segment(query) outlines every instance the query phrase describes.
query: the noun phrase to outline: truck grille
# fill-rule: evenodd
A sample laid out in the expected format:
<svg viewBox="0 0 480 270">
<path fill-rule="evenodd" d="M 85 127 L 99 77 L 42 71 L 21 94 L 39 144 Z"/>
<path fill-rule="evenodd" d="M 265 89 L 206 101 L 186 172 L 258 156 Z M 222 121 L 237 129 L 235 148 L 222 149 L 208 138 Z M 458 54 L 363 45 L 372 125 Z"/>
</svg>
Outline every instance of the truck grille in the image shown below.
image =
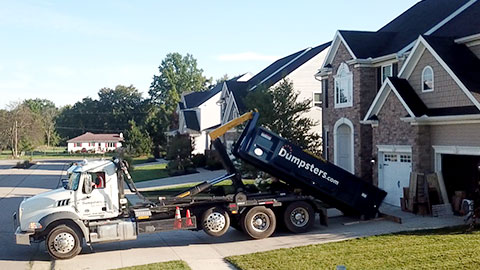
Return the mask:
<svg viewBox="0 0 480 270">
<path fill-rule="evenodd" d="M 70 205 L 69 204 L 70 199 L 65 199 L 63 200 L 59 200 L 57 203 L 57 207 L 64 206 Z"/>
</svg>

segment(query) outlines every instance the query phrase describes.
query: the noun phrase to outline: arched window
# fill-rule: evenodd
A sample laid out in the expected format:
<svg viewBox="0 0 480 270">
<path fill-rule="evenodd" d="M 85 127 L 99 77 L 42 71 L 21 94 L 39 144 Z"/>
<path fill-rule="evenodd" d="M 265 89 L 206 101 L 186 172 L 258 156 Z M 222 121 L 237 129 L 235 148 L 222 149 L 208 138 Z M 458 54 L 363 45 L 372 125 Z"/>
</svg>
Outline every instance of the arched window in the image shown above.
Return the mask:
<svg viewBox="0 0 480 270">
<path fill-rule="evenodd" d="M 335 85 L 335 108 L 350 107 L 353 103 L 353 74 L 349 69 L 347 63 L 343 63 L 338 67 L 337 73 L 334 77 Z"/>
<path fill-rule="evenodd" d="M 429 92 L 434 90 L 434 76 L 433 69 L 429 66 L 427 66 L 423 69 L 422 74 L 422 91 L 425 92 Z"/>
</svg>

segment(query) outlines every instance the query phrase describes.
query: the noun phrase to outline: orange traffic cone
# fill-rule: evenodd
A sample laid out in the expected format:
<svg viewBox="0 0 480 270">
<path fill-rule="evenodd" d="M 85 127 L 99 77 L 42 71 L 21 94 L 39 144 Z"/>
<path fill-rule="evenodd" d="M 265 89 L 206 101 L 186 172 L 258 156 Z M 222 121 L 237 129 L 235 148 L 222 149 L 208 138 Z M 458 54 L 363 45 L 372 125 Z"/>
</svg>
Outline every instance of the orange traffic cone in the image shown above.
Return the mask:
<svg viewBox="0 0 480 270">
<path fill-rule="evenodd" d="M 186 226 L 189 227 L 193 227 L 193 223 L 191 218 L 190 211 L 188 208 L 186 211 Z"/>
<path fill-rule="evenodd" d="M 179 207 L 177 206 L 176 208 L 175 215 L 174 228 L 176 229 L 180 229 L 182 225 L 182 221 Z"/>
</svg>

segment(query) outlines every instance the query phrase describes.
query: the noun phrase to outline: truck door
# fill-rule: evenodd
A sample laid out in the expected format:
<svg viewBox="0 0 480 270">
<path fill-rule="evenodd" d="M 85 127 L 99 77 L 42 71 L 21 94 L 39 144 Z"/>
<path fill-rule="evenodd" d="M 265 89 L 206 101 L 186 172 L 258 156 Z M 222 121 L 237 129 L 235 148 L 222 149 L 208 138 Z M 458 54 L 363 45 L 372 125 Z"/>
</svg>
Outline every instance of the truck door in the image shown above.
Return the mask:
<svg viewBox="0 0 480 270">
<path fill-rule="evenodd" d="M 77 211 L 79 215 L 82 219 L 95 219 L 104 218 L 108 217 L 107 212 L 107 204 L 108 196 L 105 191 L 100 184 L 95 184 L 94 180 L 92 180 L 94 174 L 86 173 L 82 173 L 82 186 L 77 189 L 75 201 Z"/>
</svg>

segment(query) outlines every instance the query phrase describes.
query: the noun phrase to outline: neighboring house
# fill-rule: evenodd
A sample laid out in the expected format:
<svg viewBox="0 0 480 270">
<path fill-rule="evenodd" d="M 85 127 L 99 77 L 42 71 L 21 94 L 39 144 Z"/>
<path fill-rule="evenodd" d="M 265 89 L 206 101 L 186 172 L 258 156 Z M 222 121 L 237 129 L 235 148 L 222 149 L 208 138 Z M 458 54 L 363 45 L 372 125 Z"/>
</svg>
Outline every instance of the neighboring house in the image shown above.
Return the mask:
<svg viewBox="0 0 480 270">
<path fill-rule="evenodd" d="M 323 67 L 316 76 L 322 79 L 324 87 L 323 126 L 325 134 L 325 157 L 336 164 L 364 179 L 373 182 L 388 192 L 385 202 L 399 206 L 404 187 L 408 187 L 410 172 L 427 173 L 437 172 L 440 176 L 440 185 L 445 187 L 448 194 L 442 194 L 446 201 L 458 190 L 466 191 L 470 199 L 480 179 L 480 141 L 477 135 L 480 131 L 480 3 L 475 1 L 426 0 L 418 3 L 376 32 L 350 31 L 338 31 Z"/>
<path fill-rule="evenodd" d="M 179 117 L 179 129 L 169 133 L 172 134 L 176 132 L 182 134 L 188 134 L 193 139 L 194 147 L 193 154 L 203 154 L 205 151 L 210 149 L 210 140 L 208 136 L 209 132 L 218 127 L 221 123 L 221 106 L 219 103 L 222 91 L 226 88 L 229 81 L 241 81 L 249 78 L 248 73 L 223 82 L 219 83 L 209 90 L 208 91 L 194 92 L 182 95 L 182 98 L 177 107 L 177 113 Z"/>
<path fill-rule="evenodd" d="M 74 138 L 67 141 L 67 150 L 69 153 L 82 152 L 86 152 L 103 153 L 113 151 L 121 147 L 124 140 L 122 133 L 118 134 L 96 134 L 89 132 L 84 133 L 84 134 Z"/>
<path fill-rule="evenodd" d="M 318 124 L 311 130 L 321 135 L 322 131 L 321 124 L 322 116 L 322 90 L 318 82 L 313 75 L 318 69 L 324 61 L 330 42 L 312 48 L 307 48 L 287 56 L 276 61 L 255 75 L 247 81 L 227 81 L 227 86 L 222 92 L 221 96 L 222 112 L 222 124 L 227 122 L 244 113 L 246 109 L 243 100 L 249 91 L 255 91 L 260 85 L 269 88 L 274 87 L 279 84 L 282 79 L 286 79 L 293 83 L 294 90 L 299 93 L 298 101 L 311 100 L 312 104 L 312 109 L 304 114 L 305 116 L 314 120 Z M 227 134 L 227 147 L 232 144 L 235 136 L 233 131 Z"/>
</svg>

